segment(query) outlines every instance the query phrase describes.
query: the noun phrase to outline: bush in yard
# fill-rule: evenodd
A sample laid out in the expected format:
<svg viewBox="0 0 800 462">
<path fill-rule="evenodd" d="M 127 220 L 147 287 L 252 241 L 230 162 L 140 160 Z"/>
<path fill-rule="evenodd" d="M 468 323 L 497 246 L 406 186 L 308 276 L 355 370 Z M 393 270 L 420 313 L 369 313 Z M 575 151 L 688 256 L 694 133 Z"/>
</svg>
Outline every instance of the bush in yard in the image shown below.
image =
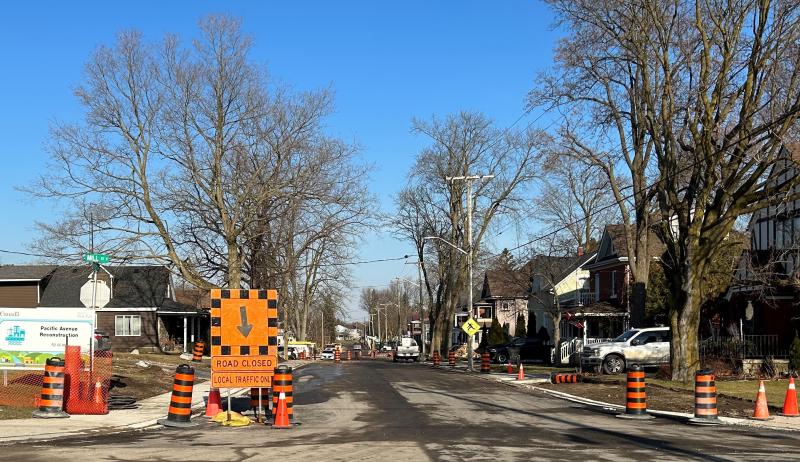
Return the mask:
<svg viewBox="0 0 800 462">
<path fill-rule="evenodd" d="M 789 355 L 789 362 L 788 367 L 790 372 L 792 372 L 796 375 L 800 370 L 800 338 L 796 335 L 791 345 Z"/>
<path fill-rule="evenodd" d="M 516 318 L 514 337 L 526 337 L 527 332 L 526 331 L 525 321 L 525 317 L 523 313 L 519 313 Z"/>
<path fill-rule="evenodd" d="M 501 344 L 506 342 L 506 335 L 496 316 L 493 316 L 491 325 L 488 337 L 488 341 L 489 345 Z"/>
</svg>

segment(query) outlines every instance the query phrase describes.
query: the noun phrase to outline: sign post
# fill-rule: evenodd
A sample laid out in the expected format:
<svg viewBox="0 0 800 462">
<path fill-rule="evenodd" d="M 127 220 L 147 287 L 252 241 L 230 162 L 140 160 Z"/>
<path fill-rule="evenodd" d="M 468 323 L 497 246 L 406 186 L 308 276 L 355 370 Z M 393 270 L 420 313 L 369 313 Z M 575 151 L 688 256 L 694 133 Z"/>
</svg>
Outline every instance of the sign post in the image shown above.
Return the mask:
<svg viewBox="0 0 800 462">
<path fill-rule="evenodd" d="M 216 388 L 271 388 L 274 371 L 278 361 L 277 354 L 277 290 L 211 289 L 211 387 Z M 230 413 L 230 389 L 228 395 L 228 409 Z"/>
</svg>

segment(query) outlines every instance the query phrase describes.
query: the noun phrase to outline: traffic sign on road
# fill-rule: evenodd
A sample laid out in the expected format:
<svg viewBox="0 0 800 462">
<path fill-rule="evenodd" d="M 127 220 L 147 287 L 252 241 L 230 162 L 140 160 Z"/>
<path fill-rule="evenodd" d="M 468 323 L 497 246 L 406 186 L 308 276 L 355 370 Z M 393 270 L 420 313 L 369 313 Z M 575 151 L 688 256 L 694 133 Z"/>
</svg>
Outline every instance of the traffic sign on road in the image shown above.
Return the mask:
<svg viewBox="0 0 800 462">
<path fill-rule="evenodd" d="M 269 387 L 274 369 L 277 363 L 277 290 L 266 290 L 211 289 L 211 352 L 212 388 Z"/>
<path fill-rule="evenodd" d="M 461 327 L 462 329 L 467 335 L 472 336 L 476 334 L 480 329 L 479 325 L 471 316 Z"/>
<path fill-rule="evenodd" d="M 91 263 L 95 263 L 104 264 L 110 262 L 110 256 L 106 254 L 92 253 L 83 254 L 83 261 Z"/>
</svg>

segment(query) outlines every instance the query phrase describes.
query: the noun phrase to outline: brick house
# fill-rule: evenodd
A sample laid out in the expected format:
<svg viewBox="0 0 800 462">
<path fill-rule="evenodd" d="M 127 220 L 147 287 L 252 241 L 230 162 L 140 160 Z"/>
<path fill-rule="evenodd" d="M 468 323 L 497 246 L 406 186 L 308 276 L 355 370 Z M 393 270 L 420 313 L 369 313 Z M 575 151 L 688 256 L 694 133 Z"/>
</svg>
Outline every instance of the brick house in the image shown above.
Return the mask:
<svg viewBox="0 0 800 462">
<path fill-rule="evenodd" d="M 749 248 L 744 249 L 735 273 L 734 284 L 728 294 L 730 305 L 717 313 L 717 328 L 723 337 L 756 335 L 776 337 L 775 345 L 769 348 L 771 354 L 782 357 L 795 335 L 800 335 L 800 200 L 787 201 L 757 210 L 752 215 L 748 225 Z M 782 155 L 770 171 L 770 183 L 787 181 L 800 175 L 800 144 L 789 144 L 782 148 Z M 707 332 L 715 327 L 703 322 L 700 329 Z M 789 195 L 800 193 L 800 186 L 794 186 Z"/>
<path fill-rule="evenodd" d="M 163 345 L 173 344 L 179 349 L 188 350 L 193 342 L 207 331 L 207 316 L 205 311 L 190 304 L 178 302 L 168 269 L 163 266 L 107 266 L 110 275 L 98 272 L 98 280 L 110 287 L 111 297 L 108 304 L 96 310 L 95 328 L 109 335 L 113 350 L 126 351 L 134 349 L 149 351 L 159 350 Z M 85 266 L 19 265 L 1 265 L 0 270 L 0 307 L 34 309 L 38 307 L 59 308 L 85 307 L 80 298 L 80 292 L 91 276 L 91 269 Z"/>
</svg>

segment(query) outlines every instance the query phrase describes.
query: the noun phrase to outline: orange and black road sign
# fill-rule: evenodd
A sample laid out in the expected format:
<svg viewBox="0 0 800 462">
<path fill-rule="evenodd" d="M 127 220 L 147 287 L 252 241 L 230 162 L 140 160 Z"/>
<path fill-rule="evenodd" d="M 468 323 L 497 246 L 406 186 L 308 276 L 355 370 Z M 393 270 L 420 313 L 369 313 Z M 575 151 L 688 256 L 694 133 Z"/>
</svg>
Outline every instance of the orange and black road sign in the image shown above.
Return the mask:
<svg viewBox="0 0 800 462">
<path fill-rule="evenodd" d="M 265 388 L 270 387 L 274 369 L 277 364 L 277 290 L 211 289 L 211 351 L 212 387 L 219 388 L 241 388 L 252 387 Z"/>
</svg>

